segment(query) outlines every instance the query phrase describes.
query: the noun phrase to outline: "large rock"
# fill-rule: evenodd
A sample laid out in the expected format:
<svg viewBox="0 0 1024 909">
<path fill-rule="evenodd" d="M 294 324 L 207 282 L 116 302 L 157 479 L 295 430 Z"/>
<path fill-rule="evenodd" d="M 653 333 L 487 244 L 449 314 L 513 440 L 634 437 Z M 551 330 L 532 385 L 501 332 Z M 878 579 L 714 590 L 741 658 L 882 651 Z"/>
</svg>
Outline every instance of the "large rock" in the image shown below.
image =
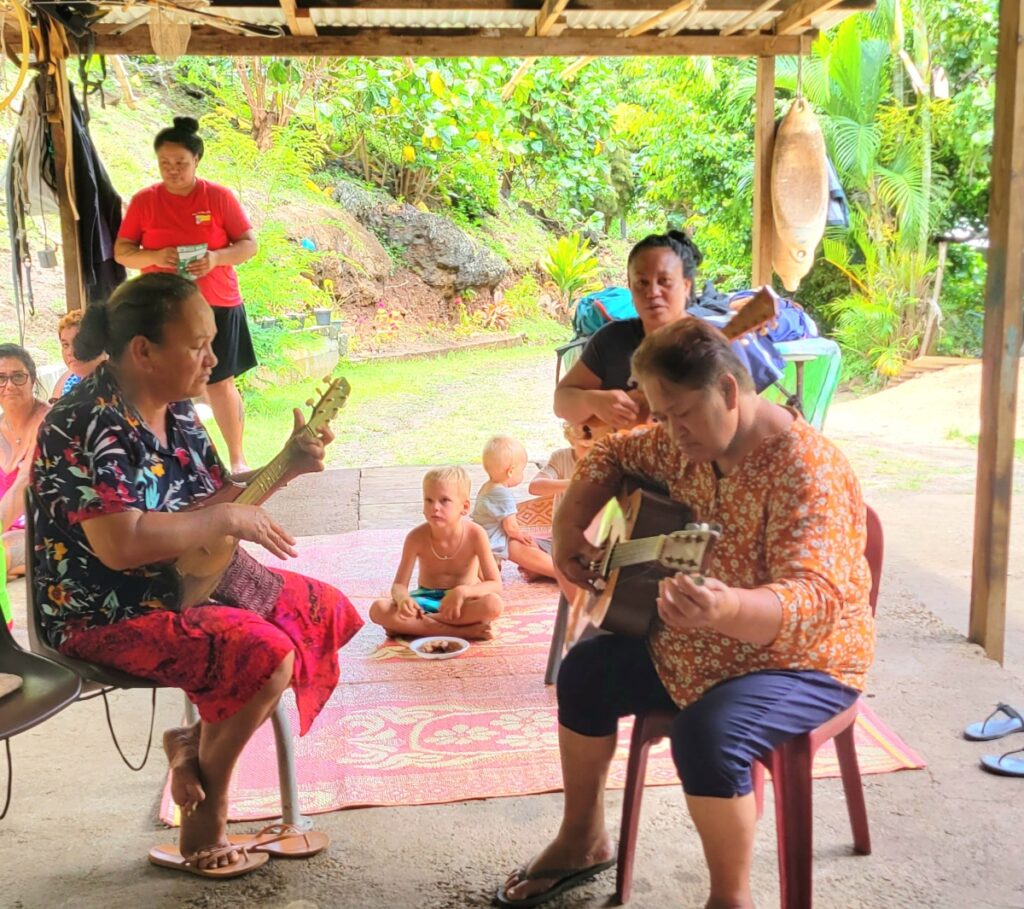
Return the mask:
<svg viewBox="0 0 1024 909">
<path fill-rule="evenodd" d="M 385 280 L 391 272 L 392 263 L 388 254 L 376 236 L 350 214 L 335 207 L 304 204 L 283 207 L 275 212 L 275 216 L 284 222 L 287 237 L 297 243 L 310 238 L 321 255 L 316 264 L 314 278 L 319 283 L 331 280 L 335 298 L 342 304 L 368 305 L 376 303 L 382 296 Z"/>
<path fill-rule="evenodd" d="M 427 284 L 449 297 L 464 289 L 493 290 L 509 272 L 506 263 L 490 251 L 471 240 L 465 233 L 443 217 L 397 201 L 382 190 L 370 190 L 349 181 L 342 181 L 334 187 L 333 198 L 364 225 L 370 228 L 387 244 L 402 251 L 405 265 Z"/>
<path fill-rule="evenodd" d="M 408 204 L 390 206 L 379 206 L 369 211 L 362 220 L 390 245 L 402 249 L 406 266 L 426 282 L 448 296 L 469 287 L 493 289 L 508 272 L 508 265 L 488 249 L 477 244 L 448 220 L 432 213 L 422 211 Z"/>
<path fill-rule="evenodd" d="M 357 219 L 363 221 L 371 211 L 379 207 L 396 204 L 395 200 L 384 191 L 377 189 L 368 189 L 348 181 L 342 181 L 333 188 L 333 199 Z"/>
</svg>

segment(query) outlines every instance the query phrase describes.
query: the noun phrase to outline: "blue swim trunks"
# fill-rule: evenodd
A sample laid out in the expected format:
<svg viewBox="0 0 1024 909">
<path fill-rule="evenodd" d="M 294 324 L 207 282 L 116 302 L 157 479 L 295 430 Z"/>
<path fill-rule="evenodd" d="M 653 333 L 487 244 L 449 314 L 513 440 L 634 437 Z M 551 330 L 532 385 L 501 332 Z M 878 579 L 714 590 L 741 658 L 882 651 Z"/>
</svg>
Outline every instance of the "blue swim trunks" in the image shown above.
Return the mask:
<svg viewBox="0 0 1024 909">
<path fill-rule="evenodd" d="M 431 614 L 435 614 L 439 612 L 441 601 L 448 591 L 447 589 L 437 588 L 427 588 L 419 587 L 409 592 L 411 598 L 422 608 L 425 613 Z"/>
</svg>

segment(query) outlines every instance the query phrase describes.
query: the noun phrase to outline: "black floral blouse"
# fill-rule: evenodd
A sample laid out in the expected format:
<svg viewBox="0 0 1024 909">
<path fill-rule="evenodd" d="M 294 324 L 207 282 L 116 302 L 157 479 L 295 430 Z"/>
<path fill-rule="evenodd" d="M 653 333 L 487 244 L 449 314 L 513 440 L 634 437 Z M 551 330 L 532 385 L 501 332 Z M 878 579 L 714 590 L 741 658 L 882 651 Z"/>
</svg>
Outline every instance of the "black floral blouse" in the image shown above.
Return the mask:
<svg viewBox="0 0 1024 909">
<path fill-rule="evenodd" d="M 155 565 L 120 571 L 105 566 L 89 546 L 81 524 L 88 519 L 133 510 L 174 512 L 219 489 L 227 475 L 190 401 L 171 403 L 167 409 L 167 446 L 162 444 L 123 397 L 110 366 L 104 364 L 54 405 L 40 428 L 31 475 L 35 529 L 33 560 L 35 594 L 50 643 L 59 647 L 78 631 L 128 619 L 152 609 L 172 608 L 177 596 L 176 584 L 165 566 Z"/>
</svg>

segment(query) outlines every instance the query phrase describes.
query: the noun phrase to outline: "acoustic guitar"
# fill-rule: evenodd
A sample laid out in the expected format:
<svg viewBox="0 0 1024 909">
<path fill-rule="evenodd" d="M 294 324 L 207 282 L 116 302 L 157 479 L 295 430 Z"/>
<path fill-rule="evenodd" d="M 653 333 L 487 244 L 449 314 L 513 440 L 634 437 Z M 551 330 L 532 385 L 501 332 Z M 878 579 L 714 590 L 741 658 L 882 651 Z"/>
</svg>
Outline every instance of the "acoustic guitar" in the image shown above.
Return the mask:
<svg viewBox="0 0 1024 909">
<path fill-rule="evenodd" d="M 589 625 L 606 631 L 636 637 L 645 637 L 657 613 L 658 584 L 663 578 L 681 572 L 696 576 L 704 573 L 714 545 L 721 533 L 721 525 L 693 523 L 690 508 L 642 488 L 610 500 L 602 510 L 594 544 L 605 550 L 597 570 L 604 583 L 604 589 L 595 594 L 581 587 L 573 604 L 567 638 L 571 645 Z"/>
<path fill-rule="evenodd" d="M 729 341 L 733 341 L 752 331 L 759 329 L 778 318 L 779 308 L 779 297 L 769 285 L 763 285 L 741 306 L 730 320 L 721 330 Z M 569 433 L 577 439 L 583 441 L 595 441 L 612 432 L 614 428 L 596 416 L 592 416 L 587 420 L 573 426 Z M 650 413 L 646 398 L 638 388 L 626 392 L 639 406 L 638 418 L 634 427 L 649 422 Z"/>
<path fill-rule="evenodd" d="M 238 538 L 227 536 L 212 545 L 195 547 L 179 557 L 172 566 L 178 591 L 178 608 L 183 609 L 208 601 L 234 558 L 238 547 Z M 200 509 L 215 504 L 227 503 L 259 505 L 271 496 L 283 483 L 298 455 L 298 449 L 289 442 L 279 454 L 244 485 L 228 482 L 213 494 L 190 506 L 189 510 Z M 343 378 L 331 380 L 329 376 L 322 381 L 329 383 L 316 405 L 310 398 L 306 403 L 313 408 L 302 432 L 314 436 L 330 422 L 347 401 L 351 385 Z"/>
</svg>

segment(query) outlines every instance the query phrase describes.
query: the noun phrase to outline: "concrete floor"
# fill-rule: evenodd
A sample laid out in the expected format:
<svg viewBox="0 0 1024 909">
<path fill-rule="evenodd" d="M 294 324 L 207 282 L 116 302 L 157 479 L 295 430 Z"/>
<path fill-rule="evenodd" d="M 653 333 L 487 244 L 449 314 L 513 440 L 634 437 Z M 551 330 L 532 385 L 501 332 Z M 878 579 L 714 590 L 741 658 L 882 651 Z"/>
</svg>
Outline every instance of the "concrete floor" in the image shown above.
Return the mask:
<svg viewBox="0 0 1024 909">
<path fill-rule="evenodd" d="M 1024 599 L 1017 574 L 1012 575 L 1008 651 L 1016 655 L 1005 670 L 964 640 L 966 568 L 969 572 L 973 482 L 954 464 L 952 486 L 907 488 L 876 469 L 877 447 L 865 455 L 854 438 L 845 443 L 886 526 L 887 560 L 879 610 L 878 656 L 870 680 L 871 706 L 930 763 L 926 770 L 864 777 L 874 851 L 870 857 L 853 856 L 840 781 L 815 782 L 815 902 L 822 909 L 905 907 L 1020 909 L 1024 906 L 1024 781 L 991 776 L 978 768 L 979 755 L 1024 746 L 1024 735 L 988 745 L 965 742 L 959 735 L 965 723 L 983 718 L 1000 699 L 1024 708 L 1019 605 Z M 147 848 L 176 838 L 156 821 L 157 801 L 166 769 L 158 752 L 139 774 L 122 766 L 106 731 L 102 701 L 78 704 L 12 742 L 15 777 L 11 813 L 0 825 L 0 906 L 12 909 L 206 909 L 210 907 L 276 909 L 423 907 L 430 909 L 487 906 L 503 874 L 540 848 L 557 826 L 562 798 L 559 794 L 425 807 L 350 810 L 318 816 L 315 823 L 334 839 L 330 851 L 310 861 L 276 862 L 238 881 L 214 883 L 152 867 L 144 861 Z M 336 532 L 369 526 L 407 526 L 418 512 L 418 469 L 333 472 L 298 483 L 273 500 L 272 508 L 301 534 Z M 706 890 L 701 850 L 677 789 L 658 786 L 646 792 L 631 905 L 638 907 L 700 907 Z M 115 724 L 130 756 L 142 753 L 148 721 L 149 693 L 123 692 L 111 696 Z M 760 907 L 779 905 L 771 796 L 755 853 L 754 883 Z M 611 871 L 552 905 L 571 907 L 610 906 L 615 880 Z M 158 694 L 157 729 L 177 722 L 181 698 L 167 691 Z M 608 821 L 616 826 L 622 797 L 608 795 Z M 1015 530 L 1015 566 L 1023 536 Z"/>
</svg>

